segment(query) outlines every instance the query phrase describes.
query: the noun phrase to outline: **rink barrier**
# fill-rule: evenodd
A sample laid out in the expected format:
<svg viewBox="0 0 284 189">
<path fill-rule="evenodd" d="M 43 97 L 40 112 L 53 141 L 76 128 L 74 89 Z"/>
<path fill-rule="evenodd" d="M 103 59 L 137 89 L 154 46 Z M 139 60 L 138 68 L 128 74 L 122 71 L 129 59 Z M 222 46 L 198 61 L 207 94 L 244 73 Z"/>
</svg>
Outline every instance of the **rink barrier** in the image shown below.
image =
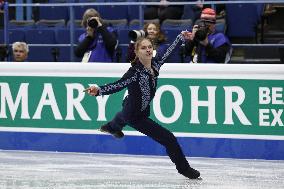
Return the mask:
<svg viewBox="0 0 284 189">
<path fill-rule="evenodd" d="M 284 160 L 284 115 L 283 111 L 284 99 L 284 65 L 247 65 L 236 64 L 232 65 L 210 64 L 167 64 L 162 67 L 156 95 L 151 106 L 151 117 L 176 135 L 186 155 L 197 157 L 234 158 Z M 112 119 L 116 112 L 120 110 L 122 100 L 126 94 L 125 90 L 109 96 L 97 97 L 90 97 L 81 91 L 94 83 L 101 85 L 118 80 L 128 68 L 130 64 L 104 63 L 89 64 L 71 63 L 0 63 L 0 149 L 9 150 L 25 150 L 100 153 L 156 155 L 166 155 L 165 150 L 160 146 L 147 137 L 129 127 L 124 128 L 126 136 L 120 141 L 98 131 L 99 126 Z"/>
</svg>

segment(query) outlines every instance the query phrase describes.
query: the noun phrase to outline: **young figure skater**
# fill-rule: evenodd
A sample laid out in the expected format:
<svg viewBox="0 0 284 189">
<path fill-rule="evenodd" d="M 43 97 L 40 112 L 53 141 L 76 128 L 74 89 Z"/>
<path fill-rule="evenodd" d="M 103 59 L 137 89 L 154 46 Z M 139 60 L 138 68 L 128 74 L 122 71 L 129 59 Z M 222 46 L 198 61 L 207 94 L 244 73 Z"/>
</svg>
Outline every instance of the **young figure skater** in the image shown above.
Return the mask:
<svg viewBox="0 0 284 189">
<path fill-rule="evenodd" d="M 124 99 L 122 111 L 117 113 L 114 119 L 101 127 L 101 131 L 109 133 L 117 137 L 123 137 L 122 129 L 117 129 L 121 126 L 129 125 L 138 131 L 148 136 L 165 147 L 168 154 L 171 160 L 176 166 L 177 171 L 184 176 L 190 179 L 197 179 L 200 175 L 199 171 L 196 170 L 191 167 L 186 159 L 176 138 L 171 132 L 149 118 L 150 112 L 150 103 L 154 96 L 156 91 L 158 77 L 160 68 L 166 59 L 177 45 L 184 37 L 181 33 L 169 47 L 163 56 L 156 55 L 153 59 L 153 45 L 149 39 L 145 38 L 138 39 L 135 45 L 136 58 L 132 65 L 122 78 L 115 82 L 101 86 L 92 86 L 84 90 L 86 92 L 90 95 L 93 96 L 107 95 L 115 93 L 127 87 L 128 91 L 128 96 Z"/>
</svg>

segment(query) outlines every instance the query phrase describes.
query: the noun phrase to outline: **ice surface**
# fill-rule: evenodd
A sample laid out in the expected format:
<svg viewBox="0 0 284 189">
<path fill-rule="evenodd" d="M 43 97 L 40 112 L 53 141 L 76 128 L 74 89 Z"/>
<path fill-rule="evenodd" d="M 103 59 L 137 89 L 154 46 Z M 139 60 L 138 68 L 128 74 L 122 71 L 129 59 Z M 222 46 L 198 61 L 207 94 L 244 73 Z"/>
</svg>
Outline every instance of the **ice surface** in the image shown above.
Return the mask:
<svg viewBox="0 0 284 189">
<path fill-rule="evenodd" d="M 202 179 L 196 180 L 190 180 L 178 174 L 173 164 L 168 157 L 154 156 L 111 155 L 105 154 L 60 153 L 52 152 L 0 151 L 0 189 L 9 189 L 31 189 L 51 189 L 55 188 L 62 189 L 87 189 L 92 188 L 101 189 L 107 189 L 124 188 L 128 189 L 151 188 L 155 189 L 166 188 L 177 189 L 181 188 L 202 189 L 226 189 L 284 189 L 284 161 L 248 160 L 224 159 L 198 158 L 188 158 L 191 166 L 201 171 Z"/>
</svg>

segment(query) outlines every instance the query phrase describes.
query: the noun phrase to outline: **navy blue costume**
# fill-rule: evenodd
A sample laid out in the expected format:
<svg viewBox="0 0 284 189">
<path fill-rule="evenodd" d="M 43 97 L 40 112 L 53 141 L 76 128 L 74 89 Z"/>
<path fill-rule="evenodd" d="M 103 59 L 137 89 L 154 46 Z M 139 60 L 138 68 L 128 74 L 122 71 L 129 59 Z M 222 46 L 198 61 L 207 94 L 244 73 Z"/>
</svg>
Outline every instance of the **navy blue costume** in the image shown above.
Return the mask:
<svg viewBox="0 0 284 189">
<path fill-rule="evenodd" d="M 152 68 L 155 74 L 151 74 L 151 71 L 144 67 L 144 65 L 138 61 L 133 64 L 121 79 L 113 83 L 102 86 L 100 86 L 98 95 L 107 95 L 115 93 L 127 87 L 128 91 L 128 96 L 124 99 L 122 111 L 116 114 L 115 118 L 107 124 L 114 130 L 120 130 L 127 124 L 142 133 L 150 137 L 165 147 L 168 154 L 173 163 L 175 163 L 178 172 L 184 175 L 185 172 L 190 169 L 189 163 L 186 159 L 176 138 L 172 133 L 149 118 L 150 112 L 150 103 L 155 95 L 158 77 L 160 68 L 176 46 L 178 45 L 183 38 L 181 34 L 180 34 L 163 55 L 157 54 L 152 60 Z"/>
</svg>

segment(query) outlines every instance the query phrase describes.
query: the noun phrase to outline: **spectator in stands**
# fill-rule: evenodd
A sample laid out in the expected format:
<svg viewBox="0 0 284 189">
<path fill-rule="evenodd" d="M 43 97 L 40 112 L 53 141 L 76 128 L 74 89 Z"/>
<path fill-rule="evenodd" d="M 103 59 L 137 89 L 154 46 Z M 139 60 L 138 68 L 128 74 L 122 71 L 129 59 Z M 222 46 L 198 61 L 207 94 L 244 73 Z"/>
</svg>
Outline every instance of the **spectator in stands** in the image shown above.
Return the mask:
<svg viewBox="0 0 284 189">
<path fill-rule="evenodd" d="M 160 2 L 161 4 L 160 6 L 154 5 L 147 5 L 144 11 L 144 18 L 145 20 L 154 19 L 159 19 L 160 21 L 160 25 L 166 19 L 181 19 L 183 12 L 184 6 L 182 5 L 169 5 L 166 3 L 171 2 L 177 2 L 186 1 L 184 0 L 162 0 L 158 1 L 152 0 L 148 0 L 150 2 Z M 146 3 L 148 1 L 146 0 L 145 0 Z"/>
<path fill-rule="evenodd" d="M 215 30 L 216 18 L 216 14 L 214 10 L 210 8 L 205 8 L 202 12 L 200 18 L 193 27 L 192 32 L 184 32 L 186 37 L 185 50 L 186 55 L 190 55 L 193 63 L 227 63 L 230 59 L 231 53 L 232 51 L 231 44 L 226 36 L 222 33 L 217 33 Z"/>
<path fill-rule="evenodd" d="M 91 8 L 86 10 L 83 16 L 82 21 L 82 25 L 87 31 L 80 35 L 79 39 L 79 43 L 75 50 L 75 55 L 78 57 L 82 57 L 82 62 L 113 62 L 113 57 L 117 43 L 117 39 L 115 34 L 114 29 L 108 26 L 103 23 L 99 13 L 95 9 Z"/>
<path fill-rule="evenodd" d="M 154 57 L 157 53 L 160 54 L 164 54 L 165 50 L 167 49 L 166 38 L 165 34 L 162 31 L 159 23 L 151 22 L 149 22 L 144 25 L 143 31 L 147 34 L 147 38 L 150 39 L 153 45 L 154 50 L 153 55 Z M 136 56 L 134 50 L 134 45 L 135 39 L 132 39 L 134 40 L 130 42 L 128 49 L 127 57 L 127 61 L 130 62 L 134 61 L 134 60 Z"/>
<path fill-rule="evenodd" d="M 12 44 L 13 60 L 13 61 L 18 62 L 23 62 L 27 60 L 28 56 L 29 49 L 28 45 L 24 42 L 15 42 Z"/>
</svg>

